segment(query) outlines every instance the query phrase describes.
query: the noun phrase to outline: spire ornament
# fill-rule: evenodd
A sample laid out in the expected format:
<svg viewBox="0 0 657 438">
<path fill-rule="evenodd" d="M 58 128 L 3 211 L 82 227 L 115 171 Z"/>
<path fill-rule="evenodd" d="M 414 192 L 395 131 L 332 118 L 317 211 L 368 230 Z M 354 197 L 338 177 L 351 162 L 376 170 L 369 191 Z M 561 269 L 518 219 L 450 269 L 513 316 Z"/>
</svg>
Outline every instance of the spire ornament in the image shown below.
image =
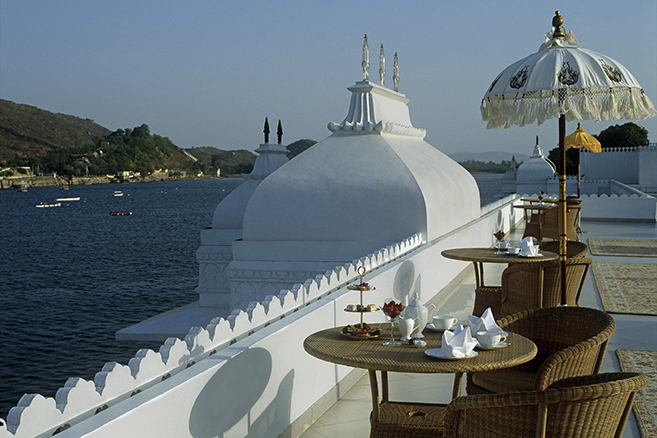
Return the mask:
<svg viewBox="0 0 657 438">
<path fill-rule="evenodd" d="M 280 119 L 279 119 L 277 131 L 278 143 L 280 145 L 282 141 L 283 132 L 282 125 Z"/>
<path fill-rule="evenodd" d="M 270 130 L 268 121 L 267 117 L 265 118 L 264 131 L 263 129 L 264 135 L 264 142 L 265 144 L 269 143 L 269 138 Z"/>
<path fill-rule="evenodd" d="M 369 52 L 367 36 L 365 33 L 362 53 L 363 61 L 362 59 L 363 75 L 363 81 L 368 81 L 369 79 Z"/>
<path fill-rule="evenodd" d="M 380 85 L 384 87 L 386 69 L 385 71 L 385 58 L 383 44 L 381 44 L 380 51 L 379 63 L 379 67 Z"/>
<path fill-rule="evenodd" d="M 393 73 L 394 91 L 398 91 L 399 85 L 399 81 L 400 77 L 399 76 L 399 72 L 398 59 L 397 52 L 395 52 L 394 56 L 393 69 Z"/>
</svg>

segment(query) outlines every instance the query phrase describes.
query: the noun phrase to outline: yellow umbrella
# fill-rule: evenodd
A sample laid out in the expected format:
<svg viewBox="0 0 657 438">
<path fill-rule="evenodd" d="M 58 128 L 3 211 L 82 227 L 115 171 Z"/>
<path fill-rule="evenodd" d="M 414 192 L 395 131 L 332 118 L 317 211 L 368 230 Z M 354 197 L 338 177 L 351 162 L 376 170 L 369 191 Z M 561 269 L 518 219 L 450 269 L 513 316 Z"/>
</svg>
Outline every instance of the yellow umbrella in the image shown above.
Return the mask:
<svg viewBox="0 0 657 438">
<path fill-rule="evenodd" d="M 564 145 L 566 150 L 572 147 L 580 149 L 585 148 L 590 151 L 595 153 L 599 153 L 602 151 L 600 142 L 594 137 L 586 133 L 581 127 L 579 122 L 575 132 L 569 135 L 564 138 Z M 580 157 L 578 153 L 577 174 L 577 195 L 580 196 Z"/>
<path fill-rule="evenodd" d="M 581 127 L 579 121 L 577 128 L 575 132 L 565 137 L 565 148 L 567 149 L 571 147 L 579 148 L 583 147 L 592 152 L 598 153 L 601 152 L 601 143 L 594 137 L 586 133 Z"/>
</svg>

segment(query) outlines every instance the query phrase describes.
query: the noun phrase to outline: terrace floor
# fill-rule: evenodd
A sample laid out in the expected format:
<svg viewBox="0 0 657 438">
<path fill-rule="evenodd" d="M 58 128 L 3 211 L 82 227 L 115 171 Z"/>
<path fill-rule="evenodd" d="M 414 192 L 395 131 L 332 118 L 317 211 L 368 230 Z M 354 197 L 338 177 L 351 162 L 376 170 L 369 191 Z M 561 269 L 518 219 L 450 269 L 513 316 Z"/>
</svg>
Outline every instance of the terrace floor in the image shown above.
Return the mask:
<svg viewBox="0 0 657 438">
<path fill-rule="evenodd" d="M 302 438 L 368 438 L 370 433 L 369 416 L 371 409 L 371 398 L 369 380 L 366 373 L 344 396 L 321 416 L 312 426 L 301 435 Z M 613 314 L 616 324 L 616 329 L 610 341 L 601 372 L 621 371 L 615 352 L 616 349 L 657 350 L 657 316 Z M 399 401 L 412 401 L 432 403 L 446 403 L 450 401 L 453 379 L 453 375 L 389 373 L 391 399 Z M 581 226 L 584 233 L 579 238 L 586 243 L 589 238 L 657 239 L 657 224 L 640 223 L 582 221 Z M 438 306 L 440 314 L 450 314 L 455 316 L 461 321 L 466 321 L 474 302 L 474 276 L 471 272 L 462 279 L 443 302 L 433 302 Z M 592 272 L 589 270 L 580 301 L 580 306 L 604 310 L 598 294 Z M 593 256 L 589 253 L 594 262 L 645 263 L 657 263 L 657 258 L 643 257 L 625 257 Z M 493 279 L 499 279 L 504 268 L 502 264 L 486 264 L 486 283 L 494 283 Z M 633 413 L 624 431 L 623 438 L 641 438 Z M 521 237 L 523 229 L 518 229 L 505 240 L 509 241 Z"/>
</svg>

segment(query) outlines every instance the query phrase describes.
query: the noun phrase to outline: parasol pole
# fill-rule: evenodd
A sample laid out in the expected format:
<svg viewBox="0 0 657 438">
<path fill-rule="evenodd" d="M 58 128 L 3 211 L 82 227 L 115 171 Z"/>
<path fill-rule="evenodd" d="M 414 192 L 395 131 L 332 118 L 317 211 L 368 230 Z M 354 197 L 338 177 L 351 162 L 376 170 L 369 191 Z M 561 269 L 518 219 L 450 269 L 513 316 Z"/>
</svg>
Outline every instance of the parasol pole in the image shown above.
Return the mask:
<svg viewBox="0 0 657 438">
<path fill-rule="evenodd" d="M 564 107 L 563 106 L 565 95 L 558 91 L 559 105 L 561 112 L 559 119 L 559 158 L 560 164 L 559 187 L 559 235 L 560 233 L 559 257 L 561 268 L 561 305 L 566 307 L 567 303 L 566 261 L 567 249 L 567 241 L 566 228 L 567 216 L 566 193 L 566 159 L 565 136 L 566 123 Z M 555 29 L 552 37 L 559 38 L 565 38 L 565 30 L 562 25 L 563 19 L 557 10 L 551 24 Z"/>
<path fill-rule="evenodd" d="M 581 154 L 581 150 L 582 149 L 578 148 L 577 163 L 577 195 L 579 199 L 581 197 L 580 192 L 580 182 L 581 176 L 580 172 Z"/>
<path fill-rule="evenodd" d="M 567 306 L 566 275 L 566 266 L 567 244 L 566 228 L 567 216 L 566 193 L 566 162 L 565 139 L 565 115 L 561 114 L 559 118 L 559 159 L 560 163 L 559 176 L 559 233 L 560 237 L 559 254 L 559 258 L 561 266 L 561 306 Z"/>
</svg>

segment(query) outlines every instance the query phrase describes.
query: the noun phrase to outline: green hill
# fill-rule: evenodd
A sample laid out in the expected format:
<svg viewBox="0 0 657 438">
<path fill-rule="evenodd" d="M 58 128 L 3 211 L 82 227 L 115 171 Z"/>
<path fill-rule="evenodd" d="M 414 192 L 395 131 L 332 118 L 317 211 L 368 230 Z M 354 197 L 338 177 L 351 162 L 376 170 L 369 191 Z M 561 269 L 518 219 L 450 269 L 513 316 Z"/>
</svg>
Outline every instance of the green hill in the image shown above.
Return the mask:
<svg viewBox="0 0 657 438">
<path fill-rule="evenodd" d="M 63 114 L 57 114 L 28 105 L 15 103 L 0 99 L 0 168 L 14 168 L 3 172 L 4 177 L 26 172 L 21 167 L 31 168 L 35 173 L 74 176 L 115 174 L 119 172 L 139 172 L 143 177 L 159 170 L 167 170 L 178 175 L 197 175 L 201 173 L 216 175 L 219 168 L 222 176 L 236 175 L 250 172 L 256 157 L 253 153 L 246 151 L 225 151 L 214 148 L 196 148 L 189 150 L 179 148 L 170 139 L 151 133 L 148 125 L 122 129 L 113 132 L 91 120 Z"/>
<path fill-rule="evenodd" d="M 93 120 L 80 118 L 68 115 L 52 113 L 35 107 L 23 104 L 17 104 L 0 98 L 0 162 L 13 160 L 16 156 L 21 157 L 37 157 L 46 155 L 48 151 L 55 149 L 65 149 L 70 147 L 93 143 L 95 138 L 111 134 L 110 130 L 97 124 Z"/>
</svg>

